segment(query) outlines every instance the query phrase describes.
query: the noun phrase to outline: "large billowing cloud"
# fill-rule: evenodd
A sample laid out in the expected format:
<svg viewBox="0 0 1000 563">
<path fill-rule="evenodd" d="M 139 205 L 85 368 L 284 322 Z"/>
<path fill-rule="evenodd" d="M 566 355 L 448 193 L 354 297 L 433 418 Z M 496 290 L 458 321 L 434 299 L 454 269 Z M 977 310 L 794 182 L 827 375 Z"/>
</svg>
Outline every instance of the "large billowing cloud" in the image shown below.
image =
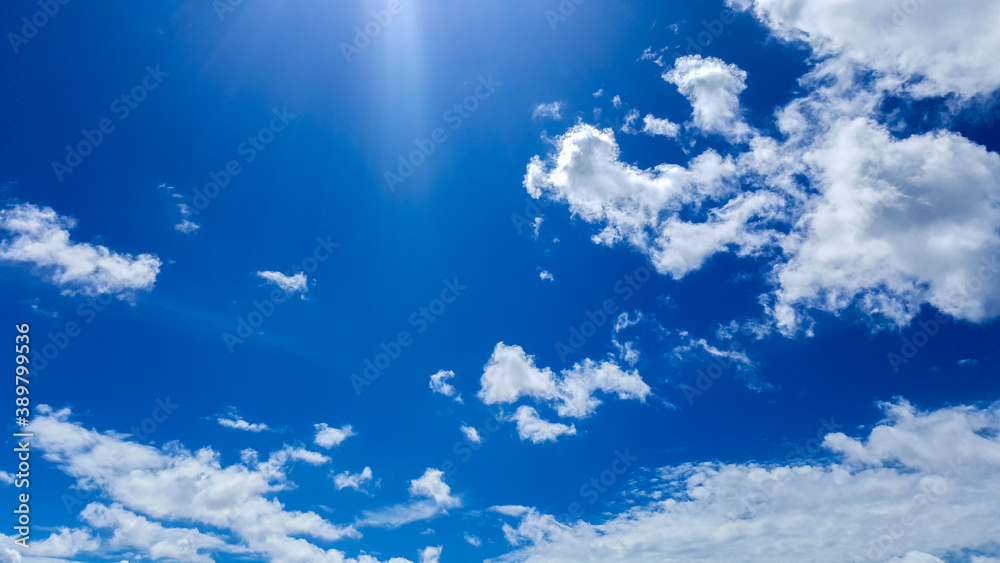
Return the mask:
<svg viewBox="0 0 1000 563">
<path fill-rule="evenodd" d="M 839 62 L 875 70 L 885 87 L 903 85 L 910 94 L 918 97 L 956 95 L 966 97 L 992 92 L 1000 86 L 1000 63 L 994 54 L 1000 52 L 1000 34 L 996 33 L 996 25 L 1000 18 L 1000 4 L 991 0 L 957 0 L 946 2 L 930 0 L 728 0 L 729 6 L 750 11 L 776 35 L 784 40 L 805 42 L 818 56 L 833 58 Z"/>
<path fill-rule="evenodd" d="M 764 299 L 772 324 L 788 335 L 800 330 L 811 309 L 837 313 L 852 306 L 870 315 L 875 324 L 906 325 L 926 303 L 961 320 L 984 322 L 1000 315 L 1000 156 L 956 133 L 941 129 L 919 134 L 901 134 L 897 123 L 887 123 L 879 108 L 887 95 L 910 96 L 952 94 L 960 98 L 994 91 L 1000 83 L 1000 61 L 983 55 L 1000 36 L 978 23 L 969 30 L 956 24 L 997 14 L 1000 7 L 982 2 L 959 2 L 957 6 L 930 3 L 797 0 L 733 0 L 759 17 L 781 38 L 805 40 L 819 56 L 816 68 L 800 81 L 805 94 L 776 111 L 778 134 L 772 138 L 747 128 L 737 99 L 745 84 L 745 72 L 720 60 L 695 56 L 679 58 L 664 76 L 692 101 L 695 125 L 703 132 L 716 132 L 747 143 L 728 157 L 708 148 L 685 165 L 666 163 L 644 170 L 624 162 L 612 131 L 580 123 L 555 139 L 551 156 L 531 159 L 523 182 L 530 195 L 566 203 L 573 214 L 599 227 L 593 241 L 609 245 L 624 242 L 645 253 L 659 272 L 679 279 L 703 266 L 712 255 L 725 251 L 769 262 L 772 289 Z M 876 31 L 880 19 L 898 22 L 884 37 Z M 892 14 L 904 9 L 905 21 Z"/>
<path fill-rule="evenodd" d="M 838 433 L 827 434 L 823 445 L 838 458 L 834 462 L 787 465 L 702 463 L 660 468 L 656 479 L 631 494 L 631 506 L 599 523 L 561 522 L 532 508 L 500 506 L 497 511 L 515 520 L 502 526 L 507 540 L 518 549 L 499 560 L 534 563 L 766 561 L 776 563 L 906 562 L 967 561 L 990 561 L 1000 554 L 996 540 L 1000 535 L 1000 404 L 984 409 L 967 406 L 922 412 L 905 402 L 884 405 L 886 419 L 872 429 L 865 440 Z"/>
<path fill-rule="evenodd" d="M 128 299 L 137 291 L 149 291 L 153 287 L 161 265 L 160 259 L 151 253 L 134 256 L 115 252 L 102 245 L 75 242 L 70 239 L 70 230 L 76 226 L 75 219 L 59 215 L 53 208 L 24 203 L 12 205 L 0 211 L 0 231 L 3 235 L 0 245 L 0 261 L 28 265 L 41 277 L 68 295 L 81 294 L 91 296 L 102 294 L 114 294 Z"/>
</svg>

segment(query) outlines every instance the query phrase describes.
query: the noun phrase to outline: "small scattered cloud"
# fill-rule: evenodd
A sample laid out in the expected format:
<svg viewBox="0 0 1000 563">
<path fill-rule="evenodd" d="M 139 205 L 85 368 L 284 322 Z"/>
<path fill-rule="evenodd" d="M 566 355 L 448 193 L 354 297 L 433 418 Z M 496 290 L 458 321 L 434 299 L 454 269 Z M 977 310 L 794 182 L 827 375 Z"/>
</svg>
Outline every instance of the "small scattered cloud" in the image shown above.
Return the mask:
<svg viewBox="0 0 1000 563">
<path fill-rule="evenodd" d="M 549 119 L 555 120 L 557 121 L 562 119 L 561 111 L 563 107 L 562 102 L 557 101 L 546 104 L 538 104 L 534 109 L 532 113 L 532 120 Z"/>
<path fill-rule="evenodd" d="M 461 432 L 463 433 L 467 440 L 473 443 L 478 444 L 482 442 L 482 438 L 474 427 L 464 425 L 460 427 Z"/>
<path fill-rule="evenodd" d="M 287 294 L 291 295 L 296 293 L 303 294 L 308 291 L 308 279 L 306 274 L 302 272 L 289 276 L 276 271 L 259 271 L 255 274 L 269 283 L 278 287 Z"/>
<path fill-rule="evenodd" d="M 453 397 L 457 402 L 462 403 L 463 401 L 461 397 L 453 386 L 446 381 L 456 376 L 454 372 L 450 370 L 440 370 L 431 375 L 429 385 L 432 392 L 444 395 L 449 397 Z"/>
<path fill-rule="evenodd" d="M 314 442 L 318 446 L 328 449 L 339 445 L 348 438 L 358 435 L 354 431 L 352 425 L 345 425 L 339 428 L 330 427 L 325 423 L 314 424 L 315 431 Z"/>
<path fill-rule="evenodd" d="M 509 419 L 515 422 L 519 436 L 522 440 L 528 440 L 536 444 L 548 441 L 556 441 L 561 435 L 576 435 L 575 425 L 568 425 L 546 421 L 540 417 L 535 409 L 526 405 L 521 405 Z"/>
<path fill-rule="evenodd" d="M 540 279 L 543 280 L 550 281 L 554 281 L 554 275 L 549 272 L 545 270 L 542 270 L 539 275 Z"/>
<path fill-rule="evenodd" d="M 217 420 L 218 424 L 224 427 L 229 428 L 257 433 L 270 430 L 269 426 L 264 423 L 250 423 L 242 418 L 234 407 L 229 407 L 226 415 L 218 417 Z"/>
<path fill-rule="evenodd" d="M 353 474 L 347 471 L 332 475 L 336 489 L 341 490 L 349 488 L 359 492 L 367 492 L 364 487 L 368 483 L 372 481 L 373 475 L 371 468 L 366 466 L 362 472 Z"/>
</svg>

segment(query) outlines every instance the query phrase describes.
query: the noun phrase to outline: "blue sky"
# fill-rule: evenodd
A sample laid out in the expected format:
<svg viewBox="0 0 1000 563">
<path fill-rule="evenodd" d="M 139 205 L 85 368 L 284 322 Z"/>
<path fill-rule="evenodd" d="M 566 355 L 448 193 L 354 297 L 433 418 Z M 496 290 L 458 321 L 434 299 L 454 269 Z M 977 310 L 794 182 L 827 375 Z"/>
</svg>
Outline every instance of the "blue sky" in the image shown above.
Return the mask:
<svg viewBox="0 0 1000 563">
<path fill-rule="evenodd" d="M 1 118 L 9 135 L 0 152 L 0 270 L 7 327 L 30 324 L 31 478 L 19 487 L 14 453 L 0 475 L 10 504 L 30 492 L 30 549 L 10 526 L 0 544 L 0 561 L 350 561 L 859 561 L 1000 562 L 1000 352 L 1000 140 L 995 127 L 1000 70 L 996 4 L 975 0 L 942 5 L 923 1 L 733 0 L 695 3 L 493 0 L 474 2 L 163 2 L 152 5 L 42 1 L 5 4 Z"/>
</svg>

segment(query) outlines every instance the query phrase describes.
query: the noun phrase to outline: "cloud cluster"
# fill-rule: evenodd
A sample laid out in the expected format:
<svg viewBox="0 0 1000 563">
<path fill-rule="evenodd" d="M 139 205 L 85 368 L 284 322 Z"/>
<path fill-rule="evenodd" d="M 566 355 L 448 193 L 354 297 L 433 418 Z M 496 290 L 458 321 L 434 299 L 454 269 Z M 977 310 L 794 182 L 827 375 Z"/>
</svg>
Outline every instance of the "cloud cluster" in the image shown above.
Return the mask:
<svg viewBox="0 0 1000 563">
<path fill-rule="evenodd" d="M 889 563 L 956 560 L 949 556 L 963 551 L 975 561 L 988 561 L 1000 555 L 995 539 L 1000 535 L 1000 403 L 984 409 L 964 405 L 925 413 L 903 401 L 883 405 L 886 416 L 863 440 L 838 433 L 827 434 L 823 445 L 840 458 L 824 464 L 779 465 L 702 463 L 660 468 L 657 477 L 634 493 L 634 505 L 598 524 L 579 521 L 566 523 L 527 507 L 502 507 L 496 511 L 516 519 L 515 525 L 503 524 L 506 539 L 518 549 L 499 560 L 536 563 L 703 561 L 748 561 L 840 563 L 846 561 Z"/>
<path fill-rule="evenodd" d="M 608 245 L 624 242 L 645 253 L 659 272 L 678 279 L 703 266 L 712 255 L 725 252 L 768 262 L 771 291 L 762 298 L 772 326 L 789 335 L 808 327 L 810 309 L 838 313 L 851 307 L 865 312 L 876 326 L 908 324 L 925 303 L 958 319 L 981 323 L 1000 315 L 1000 215 L 1000 156 L 950 130 L 905 134 L 880 111 L 889 95 L 902 98 L 949 94 L 959 99 L 991 93 L 1000 85 L 1000 62 L 973 53 L 1000 40 L 990 27 L 956 25 L 998 13 L 999 7 L 984 2 L 964 1 L 955 6 L 920 2 L 829 2 L 818 0 L 730 0 L 730 4 L 755 13 L 779 38 L 807 43 L 817 56 L 816 66 L 800 82 L 804 93 L 776 111 L 777 136 L 765 135 L 746 124 L 738 97 L 746 86 L 746 72 L 717 58 L 679 57 L 663 76 L 691 101 L 695 128 L 739 143 L 733 155 L 723 157 L 708 148 L 685 165 L 665 163 L 643 170 L 622 160 L 613 131 L 579 123 L 554 140 L 552 155 L 531 159 L 523 183 L 530 196 L 564 202 L 573 214 L 600 227 L 593 241 Z M 961 44 L 963 55 L 952 58 Z"/>
<path fill-rule="evenodd" d="M 608 360 L 599 363 L 586 359 L 557 375 L 549 368 L 538 368 L 533 359 L 519 346 L 501 343 L 497 344 L 485 367 L 477 397 L 488 405 L 514 403 L 526 397 L 552 407 L 559 416 L 581 419 L 591 416 L 602 402 L 595 394 L 612 394 L 623 400 L 637 400 L 644 402 L 651 390 L 636 371 L 628 372 Z M 509 419 L 516 422 L 520 437 L 533 442 L 554 441 L 561 435 L 571 435 L 576 433 L 575 427 L 543 420 L 534 408 L 522 404 Z"/>
<path fill-rule="evenodd" d="M 158 257 L 152 254 L 131 255 L 114 252 L 104 246 L 71 241 L 70 232 L 76 225 L 75 219 L 57 214 L 52 208 L 25 203 L 19 203 L 0 210 L 0 231 L 4 232 L 0 244 L 0 261 L 28 265 L 47 282 L 61 289 L 63 294 L 93 296 L 103 294 L 114 294 L 130 300 L 136 291 L 152 290 L 162 262 Z"/>
<path fill-rule="evenodd" d="M 311 561 L 335 563 L 377 563 L 369 555 L 350 560 L 340 551 L 315 544 L 361 537 L 353 525 L 336 525 L 311 512 L 288 510 L 274 496 L 295 486 L 287 478 L 287 470 L 294 462 L 321 466 L 331 461 L 325 455 L 288 445 L 261 461 L 253 450 L 243 452 L 243 463 L 223 466 L 217 452 L 205 447 L 192 453 L 174 442 L 160 449 L 131 442 L 126 435 L 89 430 L 72 421 L 69 409 L 56 410 L 40 405 L 31 427 L 43 456 L 76 481 L 76 487 L 98 492 L 101 501 L 88 504 L 80 516 L 91 528 L 110 532 L 99 536 L 87 529 L 59 531 L 46 545 L 52 556 L 71 557 L 82 551 L 96 551 L 95 541 L 101 541 L 101 552 L 137 551 L 153 557 L 190 561 L 213 561 L 212 553 L 228 553 L 247 558 L 261 558 L 280 563 Z M 198 529 L 215 530 L 209 534 Z"/>
</svg>

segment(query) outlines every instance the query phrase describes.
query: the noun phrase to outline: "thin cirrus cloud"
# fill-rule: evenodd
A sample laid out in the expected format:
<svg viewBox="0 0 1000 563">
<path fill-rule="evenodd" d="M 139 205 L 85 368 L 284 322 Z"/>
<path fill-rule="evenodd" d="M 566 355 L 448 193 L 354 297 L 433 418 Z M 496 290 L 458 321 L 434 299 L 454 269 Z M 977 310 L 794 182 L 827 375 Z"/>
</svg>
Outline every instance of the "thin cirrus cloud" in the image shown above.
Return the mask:
<svg viewBox="0 0 1000 563">
<path fill-rule="evenodd" d="M 113 294 L 125 299 L 132 299 L 136 291 L 150 291 L 154 285 L 162 263 L 156 255 L 145 253 L 136 256 L 115 252 L 102 245 L 71 241 L 70 232 L 76 225 L 76 219 L 60 215 L 50 207 L 41 207 L 28 203 L 17 203 L 0 210 L 0 231 L 4 232 L 0 245 L 0 261 L 29 266 L 35 274 L 67 295 L 87 295 Z"/>
<path fill-rule="evenodd" d="M 557 121 L 562 119 L 562 115 L 561 112 L 563 107 L 562 102 L 558 101 L 546 103 L 536 105 L 532 112 L 532 119 L 535 120 L 548 119 Z"/>
</svg>

